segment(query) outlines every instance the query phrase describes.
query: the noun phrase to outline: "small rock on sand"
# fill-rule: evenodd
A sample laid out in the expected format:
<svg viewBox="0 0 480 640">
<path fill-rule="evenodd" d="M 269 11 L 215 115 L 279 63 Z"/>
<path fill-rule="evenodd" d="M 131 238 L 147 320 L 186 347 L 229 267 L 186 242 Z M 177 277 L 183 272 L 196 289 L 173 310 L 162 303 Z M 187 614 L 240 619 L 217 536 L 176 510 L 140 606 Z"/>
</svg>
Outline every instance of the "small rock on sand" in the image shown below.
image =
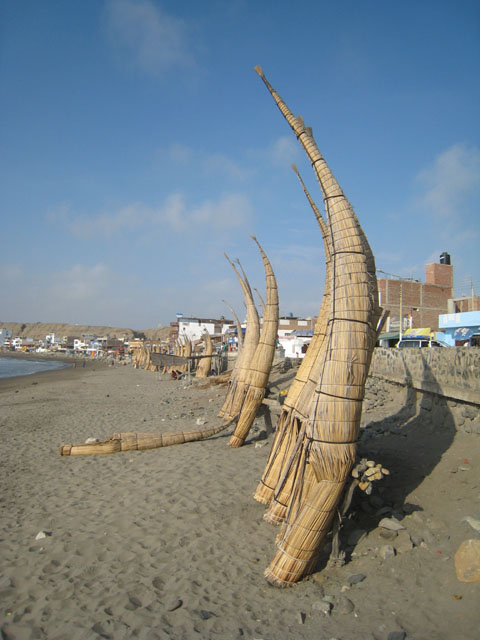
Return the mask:
<svg viewBox="0 0 480 640">
<path fill-rule="evenodd" d="M 395 518 L 391 517 L 393 518 L 383 518 L 380 522 L 378 526 L 381 528 L 390 530 L 394 531 L 398 531 L 404 529 L 405 529 L 404 525 Z"/>
<path fill-rule="evenodd" d="M 480 539 L 469 539 L 471 540 L 466 540 L 461 543 L 455 555 L 455 567 L 458 580 L 462 582 L 468 582 L 468 583 L 480 581 Z"/>
</svg>

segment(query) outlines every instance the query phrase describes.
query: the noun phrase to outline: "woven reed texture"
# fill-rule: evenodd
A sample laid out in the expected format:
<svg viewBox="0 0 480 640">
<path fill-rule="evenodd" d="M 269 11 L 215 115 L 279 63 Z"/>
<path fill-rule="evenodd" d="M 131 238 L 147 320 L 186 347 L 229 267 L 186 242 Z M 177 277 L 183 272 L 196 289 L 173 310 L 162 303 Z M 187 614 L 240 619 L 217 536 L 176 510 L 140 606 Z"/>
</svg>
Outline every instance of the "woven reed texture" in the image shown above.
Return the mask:
<svg viewBox="0 0 480 640">
<path fill-rule="evenodd" d="M 284 479 L 282 485 L 281 494 L 275 496 L 276 486 L 280 478 L 286 471 L 284 467 L 293 465 L 294 460 L 290 460 L 295 440 L 299 431 L 298 423 L 306 418 L 309 401 L 313 390 L 311 372 L 326 335 L 330 304 L 332 272 L 331 267 L 329 236 L 328 228 L 319 210 L 305 186 L 295 165 L 292 165 L 294 170 L 315 215 L 321 231 L 324 247 L 326 266 L 326 276 L 322 304 L 315 325 L 312 339 L 284 402 L 275 438 L 265 470 L 254 496 L 257 501 L 267 504 L 274 501 L 264 518 L 273 524 L 278 524 L 285 516 L 289 493 L 293 484 Z M 310 381 L 310 386 L 305 385 Z M 293 435 L 288 432 L 294 431 Z"/>
<path fill-rule="evenodd" d="M 205 357 L 200 360 L 196 372 L 196 378 L 205 378 L 209 377 L 211 370 L 211 365 L 212 357 Z M 213 344 L 210 335 L 207 330 L 203 335 L 203 338 L 205 345 L 204 355 L 211 356 L 213 352 Z"/>
<path fill-rule="evenodd" d="M 192 352 L 192 344 L 191 340 L 185 336 L 184 341 L 181 345 L 181 356 L 186 357 L 191 356 Z M 185 374 L 188 369 L 188 363 L 186 363 L 178 368 L 178 374 Z"/>
<path fill-rule="evenodd" d="M 302 423 L 293 452 L 289 460 L 295 478 L 289 498 L 285 523 L 277 540 L 278 550 L 265 574 L 269 582 L 278 586 L 286 586 L 299 580 L 312 569 L 323 544 L 342 494 L 345 482 L 354 461 L 365 381 L 374 345 L 375 330 L 380 313 L 378 301 L 374 258 L 363 231 L 354 212 L 314 141 L 311 129 L 307 128 L 300 117 L 295 117 L 265 78 L 261 68 L 256 69 L 308 156 L 321 188 L 325 204 L 331 267 L 331 292 L 326 310 L 327 318 L 325 335 L 301 392 L 314 388 L 304 396 L 302 405 L 307 407 L 307 415 L 299 419 Z"/>
<path fill-rule="evenodd" d="M 260 324 L 257 310 L 254 303 L 251 288 L 243 269 L 242 270 L 243 278 L 238 271 L 236 267 L 225 254 L 226 258 L 232 267 L 240 283 L 244 294 L 247 311 L 247 323 L 243 347 L 237 358 L 232 374 L 224 403 L 218 415 L 227 419 L 239 414 L 243 403 L 246 391 L 245 384 L 250 369 L 250 365 L 260 338 Z"/>
<path fill-rule="evenodd" d="M 241 409 L 238 422 L 233 435 L 229 443 L 231 447 L 238 447 L 243 444 L 252 425 L 259 408 L 264 398 L 274 356 L 278 331 L 279 313 L 278 288 L 274 272 L 268 258 L 256 237 L 252 236 L 258 247 L 264 264 L 266 283 L 266 299 L 264 319 L 261 335 L 252 360 L 248 378 L 245 382 L 247 389 Z"/>
<path fill-rule="evenodd" d="M 203 440 L 211 437 L 223 431 L 228 427 L 232 425 L 236 418 L 217 426 L 206 429 L 198 429 L 181 432 L 169 433 L 151 433 L 133 432 L 115 433 L 106 440 L 101 442 L 76 444 L 66 444 L 59 446 L 59 455 L 64 456 L 95 455 L 116 453 L 126 451 L 154 449 L 179 444 Z"/>
</svg>

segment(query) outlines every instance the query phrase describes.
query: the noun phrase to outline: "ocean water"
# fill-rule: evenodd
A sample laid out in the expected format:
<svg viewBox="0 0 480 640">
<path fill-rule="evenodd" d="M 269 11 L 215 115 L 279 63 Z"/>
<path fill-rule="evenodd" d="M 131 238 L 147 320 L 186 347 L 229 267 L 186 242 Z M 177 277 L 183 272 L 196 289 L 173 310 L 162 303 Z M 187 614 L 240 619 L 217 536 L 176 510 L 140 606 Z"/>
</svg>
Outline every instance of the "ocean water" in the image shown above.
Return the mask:
<svg viewBox="0 0 480 640">
<path fill-rule="evenodd" d="M 8 357 L 8 356 L 6 357 L 0 357 L 0 378 L 4 378 L 29 375 L 42 372 L 51 371 L 71 366 L 66 363 L 55 361 L 40 360 L 17 358 Z"/>
</svg>

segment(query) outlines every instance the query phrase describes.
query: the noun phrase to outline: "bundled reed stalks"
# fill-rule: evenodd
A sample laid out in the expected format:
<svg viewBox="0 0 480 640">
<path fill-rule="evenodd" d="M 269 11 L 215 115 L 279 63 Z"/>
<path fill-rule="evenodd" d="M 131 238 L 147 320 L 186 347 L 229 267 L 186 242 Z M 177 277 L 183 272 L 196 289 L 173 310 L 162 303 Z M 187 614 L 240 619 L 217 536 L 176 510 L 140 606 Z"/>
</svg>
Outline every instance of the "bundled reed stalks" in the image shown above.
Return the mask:
<svg viewBox="0 0 480 640">
<path fill-rule="evenodd" d="M 245 393 L 245 383 L 247 379 L 250 368 L 250 364 L 259 341 L 260 333 L 260 324 L 257 310 L 254 303 L 251 289 L 247 278 L 242 268 L 243 278 L 235 266 L 225 253 L 225 257 L 232 267 L 240 283 L 244 294 L 247 311 L 246 333 L 245 334 L 243 347 L 238 356 L 230 377 L 229 385 L 224 403 L 218 415 L 227 419 L 231 418 L 234 415 L 238 415 L 242 406 Z"/>
<path fill-rule="evenodd" d="M 287 457 L 284 446 L 282 459 L 276 467 L 281 476 L 273 492 L 278 495 L 291 477 L 291 485 L 286 493 L 285 520 L 277 540 L 278 551 L 265 572 L 266 579 L 275 586 L 291 585 L 313 570 L 340 500 L 355 457 L 365 383 L 375 342 L 377 321 L 380 315 L 373 255 L 355 213 L 317 147 L 311 129 L 307 128 L 300 117 L 294 117 L 284 102 L 267 81 L 260 66 L 254 69 L 264 82 L 277 105 L 302 145 L 312 165 L 323 195 L 328 232 L 327 281 L 330 296 L 323 300 L 318 319 L 311 366 L 305 365 L 306 382 L 298 383 L 292 393 L 290 414 L 285 413 L 285 420 L 291 422 L 283 429 L 290 448 Z M 276 441 L 277 450 L 273 462 L 281 449 Z"/>
<path fill-rule="evenodd" d="M 264 517 L 267 522 L 278 525 L 285 520 L 290 495 L 296 478 L 296 471 L 298 463 L 299 448 L 296 444 L 303 424 L 307 418 L 309 402 L 316 383 L 315 375 L 312 371 L 326 335 L 331 293 L 331 265 L 328 229 L 322 215 L 305 186 L 295 165 L 291 166 L 296 174 L 318 222 L 323 240 L 326 264 L 326 274 L 324 292 L 321 308 L 314 327 L 314 334 L 283 404 L 275 438 L 265 471 L 254 495 L 255 500 L 270 506 Z"/>
<path fill-rule="evenodd" d="M 187 337 L 186 336 L 184 344 L 182 346 L 182 351 L 181 355 L 187 358 L 191 356 L 192 354 L 193 346 L 191 340 Z M 184 374 L 187 372 L 188 368 L 188 362 L 180 367 L 180 374 Z"/>
<path fill-rule="evenodd" d="M 279 315 L 278 290 L 275 276 L 271 264 L 256 237 L 252 236 L 258 247 L 263 260 L 266 277 L 266 301 L 263 325 L 259 341 L 250 364 L 248 375 L 244 380 L 244 395 L 239 417 L 234 433 L 228 445 L 236 448 L 242 446 L 246 438 L 265 395 L 267 383 L 270 373 L 274 355 L 278 330 Z"/>
<path fill-rule="evenodd" d="M 179 444 L 203 440 L 211 437 L 223 431 L 231 425 L 235 420 L 235 418 L 216 427 L 204 429 L 196 429 L 183 432 L 167 433 L 137 433 L 133 432 L 117 433 L 114 434 L 104 441 L 87 442 L 79 444 L 64 444 L 59 447 L 59 456 L 79 456 L 109 454 L 135 450 L 144 450 L 164 447 Z"/>
<path fill-rule="evenodd" d="M 206 378 L 210 376 L 213 347 L 212 341 L 209 332 L 205 331 L 203 335 L 204 345 L 205 343 L 204 356 L 208 357 L 205 357 L 200 360 L 196 370 L 196 378 Z"/>
</svg>

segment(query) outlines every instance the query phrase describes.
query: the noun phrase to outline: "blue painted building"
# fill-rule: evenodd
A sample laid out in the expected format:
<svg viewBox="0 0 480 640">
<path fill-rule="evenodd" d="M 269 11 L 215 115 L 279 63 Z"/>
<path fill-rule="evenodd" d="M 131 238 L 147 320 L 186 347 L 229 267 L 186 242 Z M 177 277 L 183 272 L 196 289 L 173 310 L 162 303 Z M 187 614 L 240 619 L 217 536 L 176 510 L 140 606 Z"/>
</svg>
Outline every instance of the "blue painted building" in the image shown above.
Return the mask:
<svg viewBox="0 0 480 640">
<path fill-rule="evenodd" d="M 445 342 L 451 346 L 480 346 L 480 311 L 472 311 L 470 312 L 443 314 L 439 315 L 439 328 L 445 332 Z"/>
</svg>

